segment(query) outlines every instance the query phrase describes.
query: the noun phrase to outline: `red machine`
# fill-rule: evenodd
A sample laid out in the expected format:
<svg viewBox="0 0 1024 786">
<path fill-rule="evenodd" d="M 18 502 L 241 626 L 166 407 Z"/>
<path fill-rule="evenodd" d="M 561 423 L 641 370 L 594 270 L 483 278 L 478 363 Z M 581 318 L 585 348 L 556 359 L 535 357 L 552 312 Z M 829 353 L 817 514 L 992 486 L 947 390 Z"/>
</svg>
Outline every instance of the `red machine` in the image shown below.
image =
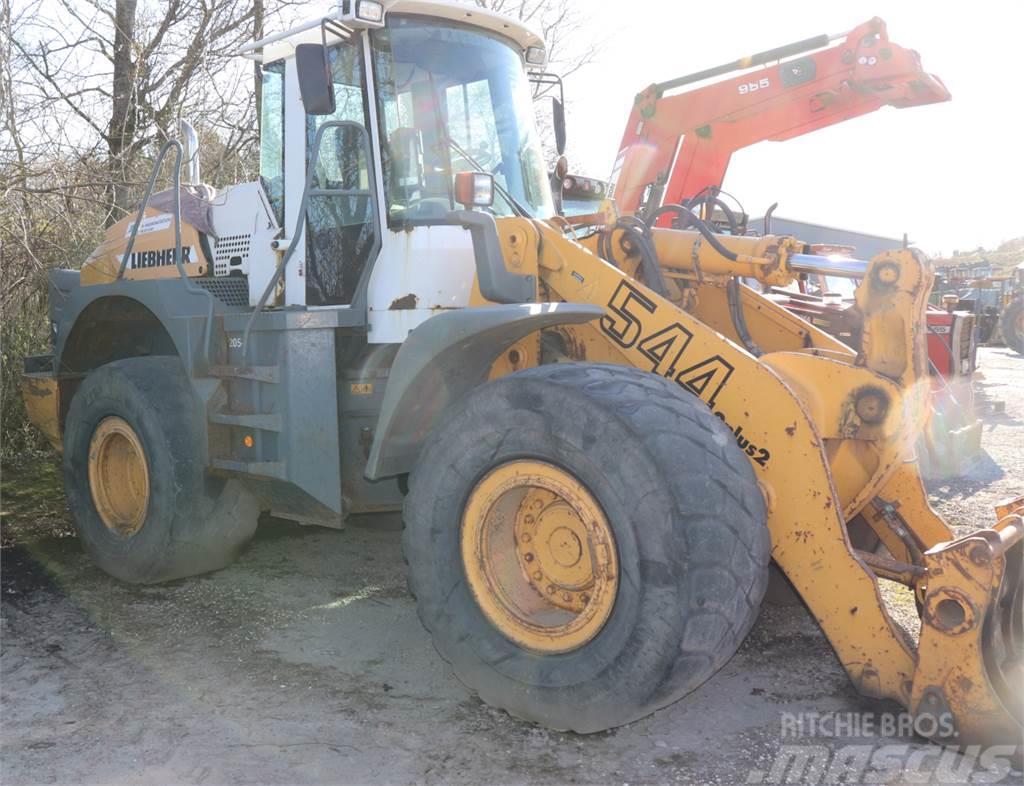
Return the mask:
<svg viewBox="0 0 1024 786">
<path fill-rule="evenodd" d="M 568 214 L 593 212 L 606 195 L 612 195 L 621 213 L 640 213 L 667 204 L 717 203 L 727 209 L 716 197 L 734 151 L 763 140 L 784 141 L 889 106 L 902 108 L 946 101 L 952 97 L 939 78 L 924 71 L 918 53 L 890 41 L 884 21 L 876 17 L 844 34 L 811 38 L 651 86 L 638 94 L 626 125 L 609 185 L 571 174 L 560 181 L 562 202 Z M 976 430 L 969 381 L 975 366 L 974 318 L 968 313 L 937 310 L 928 314 L 929 348 L 937 408 L 950 413 L 940 431 L 955 431 L 970 426 L 974 443 Z M 861 333 L 852 302 L 852 291 L 824 299 L 809 293 L 777 293 L 786 307 L 856 347 Z M 701 85 L 673 95 L 671 91 L 738 71 L 746 72 L 736 77 Z M 816 294 L 835 289 L 828 282 L 807 282 Z M 745 231 L 745 218 L 737 225 L 730 215 L 726 231 Z M 714 222 L 723 216 L 711 205 L 704 218 Z"/>
<path fill-rule="evenodd" d="M 733 152 L 763 140 L 784 141 L 871 112 L 887 105 L 902 108 L 946 101 L 952 97 L 940 79 L 923 71 L 918 53 L 889 41 L 884 21 L 876 17 L 845 34 L 818 36 L 648 87 L 637 96 L 624 132 L 610 182 L 619 211 L 636 214 L 643 206 L 682 203 L 709 187 L 720 187 Z M 669 91 L 741 70 L 747 73 L 671 96 Z"/>
</svg>

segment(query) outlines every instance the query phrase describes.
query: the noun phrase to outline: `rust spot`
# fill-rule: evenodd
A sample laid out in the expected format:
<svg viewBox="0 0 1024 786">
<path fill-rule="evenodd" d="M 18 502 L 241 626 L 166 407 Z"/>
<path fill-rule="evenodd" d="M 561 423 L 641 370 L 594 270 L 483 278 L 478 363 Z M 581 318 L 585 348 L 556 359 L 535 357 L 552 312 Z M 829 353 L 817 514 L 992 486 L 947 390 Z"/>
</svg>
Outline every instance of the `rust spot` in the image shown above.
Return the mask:
<svg viewBox="0 0 1024 786">
<path fill-rule="evenodd" d="M 795 421 L 791 426 L 785 428 L 787 435 L 791 437 L 795 435 L 796 427 Z"/>
<path fill-rule="evenodd" d="M 849 612 L 851 616 L 856 615 L 859 609 L 859 607 L 855 606 L 851 608 Z"/>
<path fill-rule="evenodd" d="M 415 309 L 418 302 L 417 296 L 411 293 L 394 300 L 389 307 L 389 310 L 408 310 Z"/>
<path fill-rule="evenodd" d="M 973 681 L 967 677 L 962 675 L 956 680 L 956 684 L 960 691 L 965 694 L 970 692 L 973 687 Z"/>
<path fill-rule="evenodd" d="M 828 499 L 827 497 L 825 504 L 825 508 L 826 510 L 831 508 L 832 506 L 832 500 L 830 496 Z"/>
</svg>

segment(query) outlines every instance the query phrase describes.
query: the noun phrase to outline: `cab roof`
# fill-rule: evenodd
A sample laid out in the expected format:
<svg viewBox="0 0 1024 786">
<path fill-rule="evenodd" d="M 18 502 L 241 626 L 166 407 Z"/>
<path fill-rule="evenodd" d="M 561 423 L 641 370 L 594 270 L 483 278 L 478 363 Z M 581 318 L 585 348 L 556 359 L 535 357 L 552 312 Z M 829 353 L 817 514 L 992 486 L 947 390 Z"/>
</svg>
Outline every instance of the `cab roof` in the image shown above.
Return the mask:
<svg viewBox="0 0 1024 786">
<path fill-rule="evenodd" d="M 543 37 L 532 27 L 517 20 L 487 9 L 454 0 L 383 0 L 385 15 L 396 14 L 417 15 L 460 22 L 505 36 L 525 51 L 528 47 L 544 47 Z M 320 26 L 322 18 L 336 18 L 336 11 L 297 25 L 282 33 L 272 35 L 244 46 L 240 51 L 243 56 L 262 62 L 267 62 L 292 56 L 296 45 L 302 43 L 319 43 L 321 39 Z"/>
</svg>

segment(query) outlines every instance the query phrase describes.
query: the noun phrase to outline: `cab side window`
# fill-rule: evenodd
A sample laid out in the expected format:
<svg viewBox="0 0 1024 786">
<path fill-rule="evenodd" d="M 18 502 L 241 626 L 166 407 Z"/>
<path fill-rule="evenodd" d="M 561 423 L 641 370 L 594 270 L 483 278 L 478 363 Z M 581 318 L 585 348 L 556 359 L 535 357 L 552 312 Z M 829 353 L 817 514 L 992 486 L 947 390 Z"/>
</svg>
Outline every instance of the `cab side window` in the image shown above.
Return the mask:
<svg viewBox="0 0 1024 786">
<path fill-rule="evenodd" d="M 260 180 L 279 226 L 284 226 L 284 61 L 277 61 L 264 66 L 262 70 L 262 97 L 260 123 Z"/>
</svg>

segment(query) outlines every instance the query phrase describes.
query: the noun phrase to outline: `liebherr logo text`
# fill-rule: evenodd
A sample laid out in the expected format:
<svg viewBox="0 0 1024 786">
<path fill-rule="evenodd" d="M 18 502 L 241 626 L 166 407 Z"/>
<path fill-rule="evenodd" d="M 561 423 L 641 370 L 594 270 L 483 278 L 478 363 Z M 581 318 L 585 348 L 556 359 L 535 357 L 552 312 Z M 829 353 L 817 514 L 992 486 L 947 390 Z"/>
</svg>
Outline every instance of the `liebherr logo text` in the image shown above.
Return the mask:
<svg viewBox="0 0 1024 786">
<path fill-rule="evenodd" d="M 700 397 L 732 431 L 741 449 L 759 465 L 766 466 L 771 454 L 768 450 L 753 443 L 743 435 L 743 427 L 729 424 L 725 413 L 716 410 L 715 406 L 717 397 L 734 371 L 734 367 L 718 354 L 693 364 L 683 363 L 683 356 L 693 337 L 692 332 L 678 322 L 651 333 L 644 327 L 644 321 L 655 313 L 657 306 L 651 299 L 627 282 L 622 280 L 607 304 L 608 312 L 601 318 L 600 325 L 602 330 L 611 340 L 624 349 L 634 349 L 650 362 L 652 371 L 668 378 Z"/>
<path fill-rule="evenodd" d="M 166 249 L 132 252 L 129 258 L 128 269 L 138 269 L 174 265 L 175 247 Z M 189 264 L 193 262 L 192 255 L 193 247 L 182 246 L 182 264 Z"/>
</svg>

